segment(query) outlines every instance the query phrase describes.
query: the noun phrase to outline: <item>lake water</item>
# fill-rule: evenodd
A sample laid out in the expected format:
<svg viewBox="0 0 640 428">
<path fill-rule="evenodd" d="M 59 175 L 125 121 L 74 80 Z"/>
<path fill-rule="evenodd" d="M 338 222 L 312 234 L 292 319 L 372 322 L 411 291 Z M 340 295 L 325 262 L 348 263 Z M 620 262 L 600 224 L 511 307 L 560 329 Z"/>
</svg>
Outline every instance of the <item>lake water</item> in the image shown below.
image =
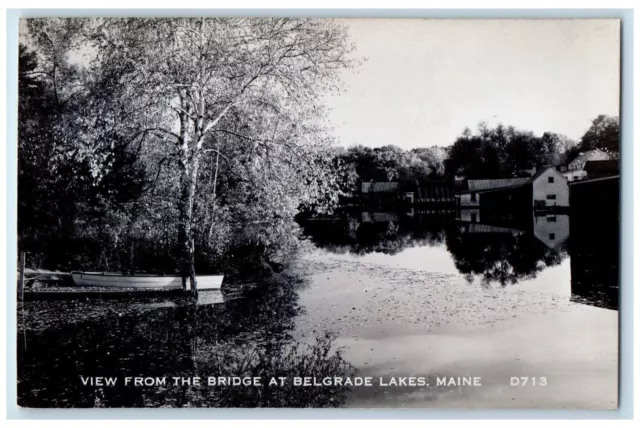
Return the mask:
<svg viewBox="0 0 640 428">
<path fill-rule="evenodd" d="M 196 305 L 188 300 L 151 299 L 26 302 L 19 308 L 19 405 L 31 407 L 531 407 L 611 407 L 617 398 L 617 225 L 604 216 L 596 228 L 568 214 L 499 219 L 477 213 L 389 212 L 343 210 L 333 216 L 301 222 L 305 233 L 315 248 L 283 273 L 248 283 L 225 283 L 222 292 L 202 292 Z M 262 377 L 264 385 L 251 387 L 172 384 L 172 377 L 194 378 L 241 376 Z M 369 387 L 328 386 L 298 387 L 290 383 L 293 377 L 313 378 L 356 376 L 373 378 L 375 385 Z M 438 377 L 482 377 L 483 387 L 437 386 Z M 543 388 L 512 388 L 509 383 L 512 376 L 545 377 L 550 384 Z M 125 377 L 166 378 L 165 383 L 148 386 L 124 385 Z M 386 386 L 390 380 L 411 377 L 424 378 L 431 386 Z M 116 386 L 84 386 L 81 377 L 117 377 Z M 270 377 L 287 377 L 285 385 L 266 385 Z"/>
</svg>

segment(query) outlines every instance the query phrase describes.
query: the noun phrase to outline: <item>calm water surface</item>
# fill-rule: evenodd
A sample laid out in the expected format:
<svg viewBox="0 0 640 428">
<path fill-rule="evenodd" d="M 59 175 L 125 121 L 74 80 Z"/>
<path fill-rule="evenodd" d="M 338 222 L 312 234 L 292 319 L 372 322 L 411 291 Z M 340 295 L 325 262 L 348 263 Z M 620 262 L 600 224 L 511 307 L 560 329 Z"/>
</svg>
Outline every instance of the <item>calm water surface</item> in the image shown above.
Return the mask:
<svg viewBox="0 0 640 428">
<path fill-rule="evenodd" d="M 577 305 L 617 310 L 617 234 L 611 232 L 616 225 L 604 218 L 596 230 L 578 218 L 574 223 L 568 214 L 502 220 L 470 213 L 368 212 L 343 210 L 334 216 L 301 222 L 306 236 L 317 247 L 284 273 L 248 283 L 226 282 L 222 292 L 203 292 L 197 303 L 177 299 L 89 300 L 26 302 L 19 309 L 19 405 L 30 407 L 329 407 L 384 404 L 396 405 L 385 388 L 355 389 L 339 386 L 305 388 L 283 387 L 204 387 L 164 385 L 145 387 L 123 386 L 123 377 L 291 376 L 410 376 L 422 367 L 422 348 L 410 349 L 427 335 L 449 332 L 468 334 L 483 326 L 501 326 L 530 313 L 559 313 Z M 79 376 L 111 376 L 120 379 L 113 387 L 84 386 Z M 401 338 L 405 363 L 387 348 Z M 432 401 L 441 391 L 433 391 L 414 399 L 418 402 Z M 442 353 L 428 357 L 433 361 Z"/>
</svg>

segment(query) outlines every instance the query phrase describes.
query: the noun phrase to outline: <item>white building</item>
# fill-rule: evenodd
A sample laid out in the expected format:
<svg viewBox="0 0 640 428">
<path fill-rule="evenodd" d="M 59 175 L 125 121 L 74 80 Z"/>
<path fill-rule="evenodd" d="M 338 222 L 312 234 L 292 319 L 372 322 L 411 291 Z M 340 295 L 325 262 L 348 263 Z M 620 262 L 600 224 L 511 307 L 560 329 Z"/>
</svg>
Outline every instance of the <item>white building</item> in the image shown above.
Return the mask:
<svg viewBox="0 0 640 428">
<path fill-rule="evenodd" d="M 558 171 L 554 167 L 548 166 L 540 169 L 536 173 L 531 179 L 532 184 L 533 204 L 533 208 L 540 208 L 557 206 L 558 207 L 569 207 L 569 189 L 567 179 Z"/>
<path fill-rule="evenodd" d="M 610 155 L 600 150 L 590 150 L 579 154 L 576 158 L 566 166 L 560 168 L 561 174 L 569 181 L 575 181 L 585 179 L 587 176 L 587 172 L 585 169 L 586 161 L 607 160 L 611 159 Z"/>
<path fill-rule="evenodd" d="M 509 210 L 515 208 L 523 208 L 529 206 L 535 209 L 542 209 L 550 207 L 569 207 L 569 191 L 567 179 L 551 165 L 539 169 L 532 177 L 483 180 L 469 180 L 467 189 L 456 194 L 458 208 L 483 208 Z"/>
<path fill-rule="evenodd" d="M 566 241 L 569 236 L 569 215 L 563 215 L 549 214 L 551 215 L 538 216 L 534 216 L 533 222 L 534 220 L 533 230 L 536 237 L 548 247 L 553 249 L 563 242 Z"/>
</svg>

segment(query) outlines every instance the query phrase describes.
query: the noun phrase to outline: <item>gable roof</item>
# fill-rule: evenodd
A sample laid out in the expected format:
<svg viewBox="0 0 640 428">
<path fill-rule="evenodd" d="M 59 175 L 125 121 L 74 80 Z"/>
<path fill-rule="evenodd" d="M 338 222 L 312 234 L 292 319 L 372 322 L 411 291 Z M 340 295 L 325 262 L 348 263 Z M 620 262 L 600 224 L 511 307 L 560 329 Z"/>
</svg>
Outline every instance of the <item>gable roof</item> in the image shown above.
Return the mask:
<svg viewBox="0 0 640 428">
<path fill-rule="evenodd" d="M 490 191 L 507 188 L 521 186 L 534 181 L 543 174 L 546 170 L 551 169 L 557 171 L 554 166 L 549 165 L 541 167 L 532 177 L 511 178 L 495 179 L 469 180 L 467 182 L 468 189 L 465 189 L 461 186 L 456 186 L 456 192 L 459 193 L 482 192 Z"/>
<path fill-rule="evenodd" d="M 590 160 L 607 160 L 611 158 L 611 156 L 600 150 L 596 149 L 594 150 L 586 151 L 579 154 L 574 160 L 569 163 L 569 165 L 574 165 L 576 166 L 581 165 Z"/>
<path fill-rule="evenodd" d="M 537 170 L 536 173 L 531 177 L 531 181 L 535 181 L 540 175 L 550 168 L 555 170 L 556 169 L 551 166 L 544 166 Z"/>
</svg>

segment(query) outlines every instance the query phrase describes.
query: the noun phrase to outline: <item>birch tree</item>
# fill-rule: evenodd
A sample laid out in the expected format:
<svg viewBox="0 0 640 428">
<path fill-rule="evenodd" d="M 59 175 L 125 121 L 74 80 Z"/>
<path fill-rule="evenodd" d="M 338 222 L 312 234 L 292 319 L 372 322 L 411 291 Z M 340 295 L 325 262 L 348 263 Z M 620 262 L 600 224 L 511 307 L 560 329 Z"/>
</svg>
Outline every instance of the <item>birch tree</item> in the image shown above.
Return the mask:
<svg viewBox="0 0 640 428">
<path fill-rule="evenodd" d="M 268 155 L 255 157 L 255 162 L 268 162 L 268 158 L 284 156 L 290 161 L 296 156 L 302 160 L 306 155 L 305 145 L 318 143 L 321 139 L 310 141 L 306 136 L 312 132 L 323 112 L 321 100 L 324 94 L 339 90 L 339 72 L 356 65 L 349 55 L 353 48 L 342 25 L 330 20 L 278 18 L 270 19 L 230 18 L 187 18 L 181 19 L 138 18 L 85 20 L 74 32 L 85 42 L 81 48 L 84 84 L 95 95 L 94 102 L 104 106 L 105 113 L 101 119 L 112 132 L 126 134 L 129 143 L 149 146 L 179 166 L 179 211 L 178 242 L 183 273 L 195 284 L 193 244 L 194 204 L 202 158 L 210 153 L 228 167 L 226 171 L 233 174 L 234 160 L 220 150 L 220 139 L 251 145 L 252 150 Z M 67 20 L 31 22 L 31 31 L 43 47 L 47 41 L 46 33 L 68 26 Z M 94 137 L 90 145 L 94 147 L 105 143 Z"/>
</svg>

